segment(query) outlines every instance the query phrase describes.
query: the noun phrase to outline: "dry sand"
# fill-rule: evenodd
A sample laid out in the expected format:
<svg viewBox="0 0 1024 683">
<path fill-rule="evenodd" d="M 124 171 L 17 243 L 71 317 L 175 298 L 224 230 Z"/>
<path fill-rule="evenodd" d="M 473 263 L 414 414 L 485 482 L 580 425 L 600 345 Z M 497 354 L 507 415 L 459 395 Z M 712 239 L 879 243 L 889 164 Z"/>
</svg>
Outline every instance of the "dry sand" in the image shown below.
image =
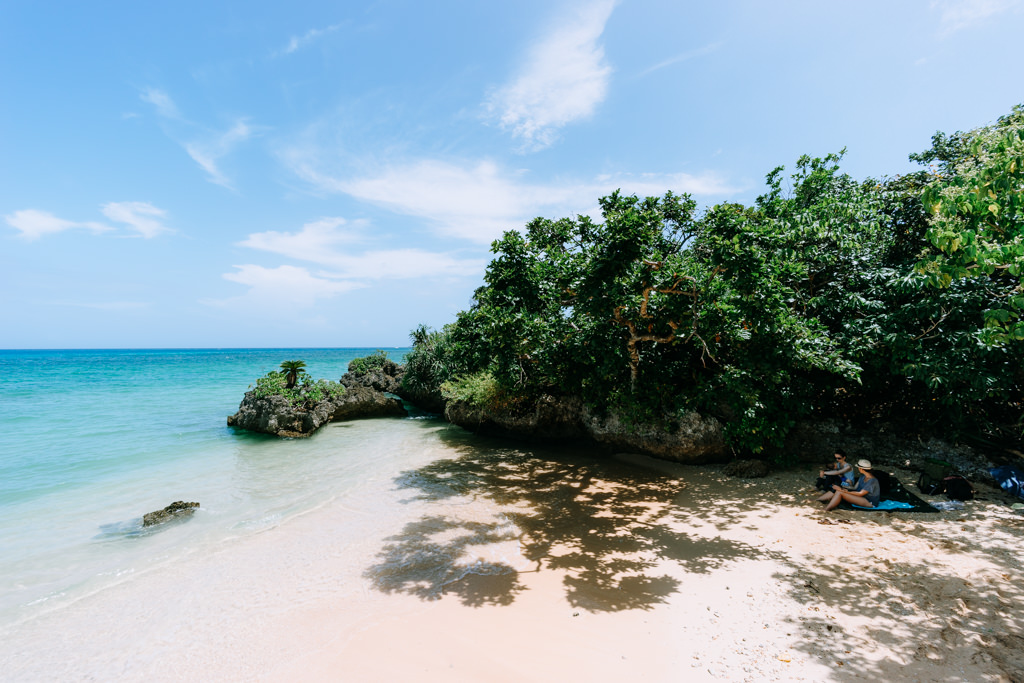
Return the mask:
<svg viewBox="0 0 1024 683">
<path fill-rule="evenodd" d="M 1024 568 L 1024 516 L 1014 514 L 1004 493 L 989 488 L 957 513 L 822 512 L 810 485 L 818 468 L 812 465 L 757 480 L 729 479 L 716 467 L 685 467 L 634 456 L 606 458 L 454 443 L 445 456 L 391 482 L 403 520 L 375 537 L 340 540 L 362 506 L 350 499 L 300 517 L 234 547 L 125 584 L 12 635 L 4 647 L 17 654 L 0 658 L 0 680 L 516 681 L 777 681 L 802 680 L 1024 681 Z M 173 608 L 148 609 L 147 596 Z M 906 484 L 914 475 L 897 472 Z"/>
<path fill-rule="evenodd" d="M 756 480 L 729 479 L 717 468 L 691 468 L 624 456 L 654 476 L 636 476 L 621 469 L 538 463 L 524 469 L 483 466 L 474 473 L 512 520 L 525 567 L 494 566 L 492 576 L 472 575 L 450 583 L 419 581 L 400 570 L 373 582 L 402 609 L 354 629 L 329 616 L 321 626 L 334 634 L 322 647 L 273 671 L 277 680 L 555 681 L 810 680 L 1024 681 L 1024 615 L 1019 608 L 1024 590 L 1024 518 L 1008 509 L 1011 500 L 998 490 L 986 489 L 962 511 L 935 513 L 821 511 L 810 486 L 817 468 L 809 467 Z M 431 557 L 455 564 L 488 563 L 487 541 L 508 542 L 508 527 L 477 528 L 449 519 L 447 524 L 411 530 L 392 538 L 385 553 L 424 563 Z M 905 483 L 913 480 L 913 473 L 896 472 Z"/>
</svg>

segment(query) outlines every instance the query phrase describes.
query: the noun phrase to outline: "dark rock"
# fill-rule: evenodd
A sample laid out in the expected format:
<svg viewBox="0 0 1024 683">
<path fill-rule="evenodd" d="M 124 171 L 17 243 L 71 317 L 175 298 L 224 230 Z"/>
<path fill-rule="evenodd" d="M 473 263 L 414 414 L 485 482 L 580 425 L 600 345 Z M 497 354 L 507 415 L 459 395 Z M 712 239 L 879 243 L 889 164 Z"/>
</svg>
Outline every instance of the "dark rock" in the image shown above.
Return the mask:
<svg viewBox="0 0 1024 683">
<path fill-rule="evenodd" d="M 992 454 L 961 444 L 953 444 L 930 436 L 917 434 L 883 421 L 877 421 L 858 427 L 839 420 L 809 420 L 798 423 L 787 436 L 785 447 L 788 452 L 798 454 L 805 461 L 828 463 L 836 448 L 842 448 L 848 453 L 848 461 L 854 463 L 861 458 L 869 459 L 874 467 L 893 467 L 920 471 L 927 459 L 937 459 L 951 463 L 956 471 L 969 479 L 995 485 L 989 470 L 993 465 Z"/>
<path fill-rule="evenodd" d="M 364 387 L 379 391 L 398 395 L 401 391 L 402 379 L 404 375 L 404 368 L 391 361 L 386 361 L 382 369 L 375 369 L 362 373 L 346 372 L 339 381 L 345 387 Z"/>
<path fill-rule="evenodd" d="M 419 390 L 403 385 L 395 393 L 421 410 L 440 415 L 444 415 L 446 408 L 446 401 L 438 391 Z"/>
<path fill-rule="evenodd" d="M 143 515 L 143 526 L 146 527 L 166 522 L 175 519 L 185 518 L 191 516 L 200 505 L 198 502 L 190 502 L 176 501 L 163 509 Z"/>
<path fill-rule="evenodd" d="M 281 437 L 308 437 L 322 426 L 333 421 L 386 416 L 403 416 L 407 414 L 400 400 L 386 395 L 380 391 L 364 386 L 352 385 L 340 396 L 325 399 L 312 406 L 293 406 L 284 396 L 273 396 L 258 398 L 251 391 L 246 393 L 236 414 L 227 418 L 227 424 L 247 430 L 271 434 Z"/>
<path fill-rule="evenodd" d="M 667 416 L 661 424 L 640 424 L 627 420 L 613 411 L 599 416 L 578 399 L 544 396 L 527 410 L 498 412 L 469 406 L 463 403 L 451 402 L 445 407 L 446 420 L 475 432 L 503 436 L 547 440 L 589 440 L 616 450 L 628 450 L 682 463 L 699 463 L 725 460 L 728 454 L 722 435 L 721 424 L 714 418 L 690 412 L 679 418 Z"/>
<path fill-rule="evenodd" d="M 769 469 L 766 463 L 760 460 L 734 460 L 726 465 L 722 470 L 727 476 L 752 479 L 765 477 L 769 473 Z"/>
</svg>

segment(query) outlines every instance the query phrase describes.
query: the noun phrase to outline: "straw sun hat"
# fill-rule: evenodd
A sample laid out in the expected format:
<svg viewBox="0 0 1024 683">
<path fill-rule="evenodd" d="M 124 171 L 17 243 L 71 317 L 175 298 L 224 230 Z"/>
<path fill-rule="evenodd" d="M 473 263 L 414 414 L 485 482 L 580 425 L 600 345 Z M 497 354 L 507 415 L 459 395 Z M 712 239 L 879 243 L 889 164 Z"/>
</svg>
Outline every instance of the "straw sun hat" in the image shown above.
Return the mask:
<svg viewBox="0 0 1024 683">
<path fill-rule="evenodd" d="M 865 459 L 860 459 L 857 464 L 857 467 L 862 469 L 869 470 L 873 468 L 869 460 Z"/>
</svg>

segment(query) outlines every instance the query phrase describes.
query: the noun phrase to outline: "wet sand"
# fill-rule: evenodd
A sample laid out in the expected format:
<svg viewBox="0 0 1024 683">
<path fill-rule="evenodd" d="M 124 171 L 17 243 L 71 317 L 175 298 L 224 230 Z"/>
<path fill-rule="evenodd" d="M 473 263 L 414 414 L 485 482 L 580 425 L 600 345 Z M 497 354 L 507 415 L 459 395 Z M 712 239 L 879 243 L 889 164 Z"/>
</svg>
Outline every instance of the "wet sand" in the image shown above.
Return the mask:
<svg viewBox="0 0 1024 683">
<path fill-rule="evenodd" d="M 122 616 L 91 636 L 79 636 L 61 670 L 33 668 L 31 651 L 0 661 L 12 680 L 28 680 L 41 673 L 63 681 L 118 675 L 121 680 L 285 680 L 418 681 L 823 680 L 1024 681 L 1024 639 L 1022 546 L 1024 518 L 1012 512 L 1003 493 L 987 488 L 961 511 L 940 513 L 822 512 L 810 487 L 818 468 L 810 466 L 756 480 L 727 479 L 718 467 L 683 467 L 639 457 L 599 458 L 523 449 L 497 443 L 485 448 L 454 439 L 441 458 L 393 479 L 396 503 L 408 511 L 403 524 L 375 535 L 339 541 L 340 530 L 357 510 L 344 500 L 274 528 L 225 553 L 210 555 L 103 596 L 104 609 Z M 81 634 L 95 607 L 84 601 L 49 627 Z M 148 595 L 179 594 L 175 609 L 152 614 L 139 604 L 139 584 Z M 907 484 L 914 476 L 897 472 Z"/>
</svg>

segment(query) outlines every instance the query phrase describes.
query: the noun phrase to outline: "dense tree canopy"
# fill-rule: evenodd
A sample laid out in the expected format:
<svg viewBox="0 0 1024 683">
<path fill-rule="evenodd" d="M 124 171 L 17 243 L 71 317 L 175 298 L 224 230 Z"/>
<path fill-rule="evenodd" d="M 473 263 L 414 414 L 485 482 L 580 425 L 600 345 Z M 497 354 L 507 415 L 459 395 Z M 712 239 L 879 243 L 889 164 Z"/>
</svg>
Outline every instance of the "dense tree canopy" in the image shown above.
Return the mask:
<svg viewBox="0 0 1024 683">
<path fill-rule="evenodd" d="M 694 409 L 720 416 L 734 448 L 756 452 L 779 447 L 797 419 L 823 411 L 857 420 L 881 413 L 907 418 L 923 430 L 940 428 L 992 440 L 1020 436 L 1022 414 L 1024 308 L 1024 111 L 1019 106 L 995 125 L 950 136 L 936 134 L 931 150 L 911 157 L 932 167 L 908 176 L 858 182 L 840 171 L 841 154 L 800 158 L 788 178 L 781 166 L 767 176 L 767 191 L 750 206 L 723 204 L 700 211 L 687 195 L 640 198 L 616 193 L 601 199 L 602 221 L 583 216 L 554 220 L 538 218 L 492 244 L 494 256 L 472 307 L 440 332 L 417 330 L 406 381 L 422 388 L 439 388 L 453 398 L 515 409 L 542 394 L 578 395 L 597 409 L 614 409 L 646 422 Z"/>
</svg>

